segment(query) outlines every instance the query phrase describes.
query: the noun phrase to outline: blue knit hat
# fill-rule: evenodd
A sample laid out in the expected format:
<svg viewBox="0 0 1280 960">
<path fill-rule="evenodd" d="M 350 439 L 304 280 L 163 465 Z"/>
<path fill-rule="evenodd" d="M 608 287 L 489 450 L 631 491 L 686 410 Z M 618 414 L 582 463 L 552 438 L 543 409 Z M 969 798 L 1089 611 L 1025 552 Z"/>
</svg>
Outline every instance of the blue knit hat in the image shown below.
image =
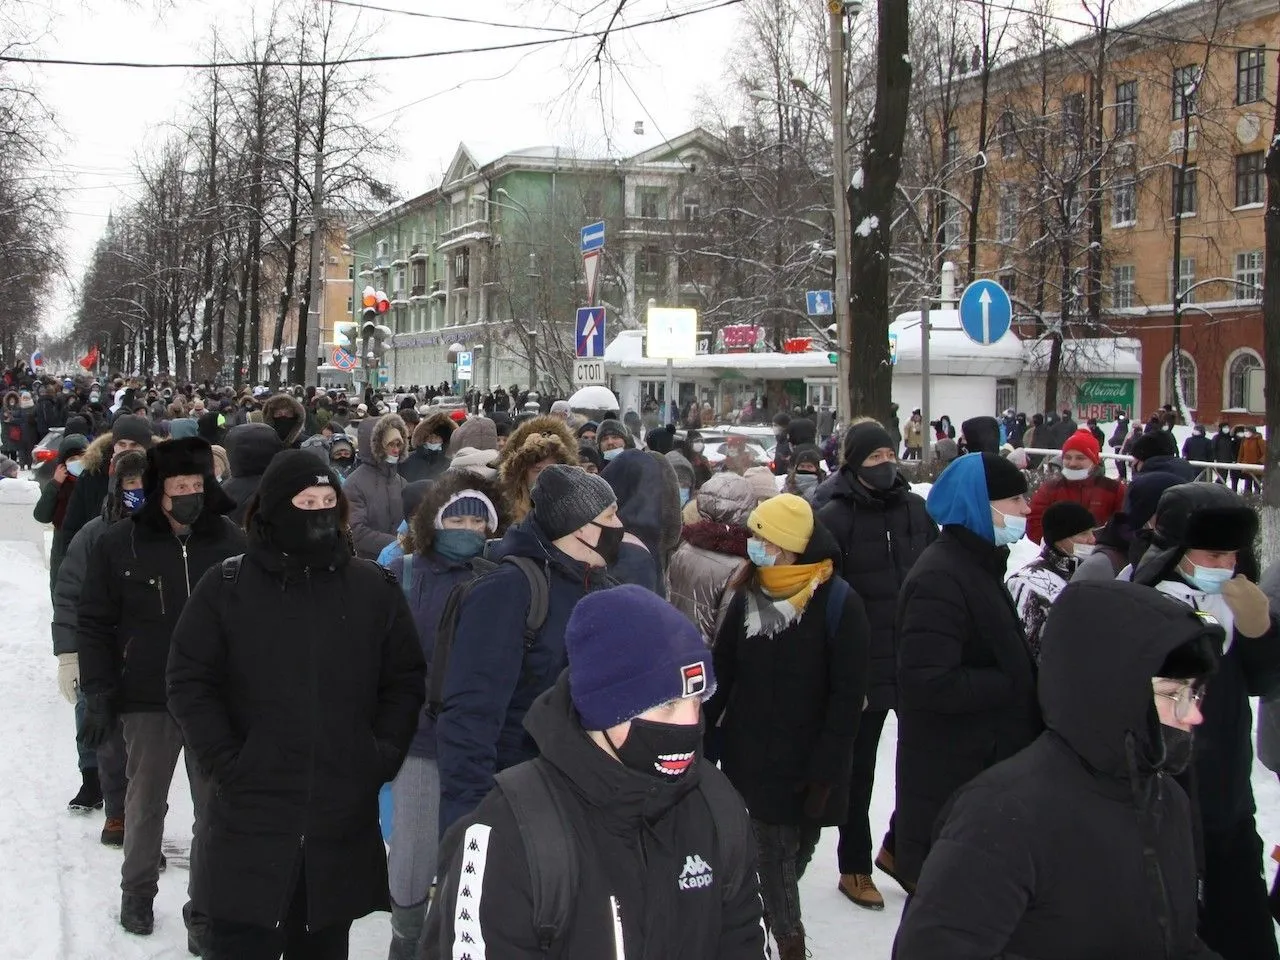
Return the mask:
<svg viewBox="0 0 1280 960">
<path fill-rule="evenodd" d="M 585 730 L 607 730 L 673 700 L 689 697 L 710 698 L 716 687 L 711 654 L 691 620 L 649 590 L 630 584 L 588 594 L 574 608 L 565 630 L 571 697 Z"/>
<path fill-rule="evenodd" d="M 453 494 L 450 499 L 438 510 L 434 525 L 437 529 L 441 529 L 443 520 L 452 517 L 476 517 L 484 520 L 490 533 L 496 531 L 498 524 L 497 513 L 493 503 L 482 491 L 469 488 Z"/>
</svg>

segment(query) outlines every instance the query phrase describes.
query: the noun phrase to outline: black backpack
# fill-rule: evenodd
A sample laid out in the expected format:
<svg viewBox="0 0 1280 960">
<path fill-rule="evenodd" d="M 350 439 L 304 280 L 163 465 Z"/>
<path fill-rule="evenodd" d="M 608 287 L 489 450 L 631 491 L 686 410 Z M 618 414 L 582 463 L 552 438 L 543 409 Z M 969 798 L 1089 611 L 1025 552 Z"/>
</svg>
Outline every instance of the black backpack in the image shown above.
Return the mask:
<svg viewBox="0 0 1280 960">
<path fill-rule="evenodd" d="M 540 757 L 496 773 L 495 782 L 513 812 L 529 866 L 531 883 L 533 924 L 541 950 L 546 954 L 567 925 L 577 893 L 577 878 L 579 874 L 577 833 L 563 804 L 560 790 L 552 779 L 559 776 L 545 759 Z M 726 899 L 738 890 L 743 882 L 749 852 L 744 800 L 722 774 L 701 777 L 697 791 L 708 806 L 715 829 L 716 867 L 725 866 L 725 881 L 721 888 Z"/>
<path fill-rule="evenodd" d="M 538 635 L 548 615 L 550 589 L 546 569 L 529 557 L 507 556 L 497 563 L 478 557 L 472 560 L 473 578 L 454 586 L 446 599 L 438 625 L 432 661 L 429 667 L 428 688 L 425 712 L 433 719 L 438 717 L 443 707 L 445 682 L 451 648 L 453 644 L 461 608 L 475 583 L 484 576 L 498 569 L 501 563 L 511 563 L 522 571 L 528 582 L 531 598 L 526 617 L 523 646 L 526 679 L 531 675 L 526 662 L 530 651 L 535 647 Z M 412 555 L 406 553 L 401 583 L 408 599 L 412 579 Z"/>
</svg>

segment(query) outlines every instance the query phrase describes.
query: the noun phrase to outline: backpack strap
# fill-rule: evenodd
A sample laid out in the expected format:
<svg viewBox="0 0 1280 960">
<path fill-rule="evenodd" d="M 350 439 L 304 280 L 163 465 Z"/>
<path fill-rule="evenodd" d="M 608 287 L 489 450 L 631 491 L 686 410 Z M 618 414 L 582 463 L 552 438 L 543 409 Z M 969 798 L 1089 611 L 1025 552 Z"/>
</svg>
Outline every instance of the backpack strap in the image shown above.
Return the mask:
<svg viewBox="0 0 1280 960">
<path fill-rule="evenodd" d="M 411 600 L 411 588 L 413 565 L 413 553 L 405 553 L 403 559 L 403 566 L 400 584 L 407 600 Z"/>
<path fill-rule="evenodd" d="M 728 900 L 739 890 L 745 878 L 745 866 L 749 858 L 749 843 L 753 842 L 748 835 L 748 818 L 745 814 L 745 802 L 727 778 L 718 770 L 706 770 L 699 780 L 699 789 L 710 812 L 715 831 L 716 853 L 716 870 L 725 869 L 724 880 L 721 886 L 722 900 Z"/>
<path fill-rule="evenodd" d="M 834 639 L 838 632 L 842 617 L 844 605 L 852 589 L 849 585 L 838 573 L 831 578 L 827 597 L 825 614 L 827 635 L 828 639 Z"/>
<path fill-rule="evenodd" d="M 545 955 L 566 926 L 575 898 L 578 848 L 575 833 L 544 760 L 538 758 L 498 772 L 494 782 L 506 799 L 513 813 L 529 865 L 532 899 L 532 918 L 540 949 Z"/>
<path fill-rule="evenodd" d="M 530 602 L 526 617 L 526 621 L 524 634 L 526 651 L 532 648 L 543 625 L 547 619 L 549 607 L 549 585 L 545 568 L 529 557 L 508 555 L 501 561 L 512 563 L 520 569 L 527 579 L 530 591 Z"/>
<path fill-rule="evenodd" d="M 222 579 L 233 584 L 237 582 L 241 568 L 244 554 L 239 554 L 222 559 L 221 565 Z"/>
</svg>

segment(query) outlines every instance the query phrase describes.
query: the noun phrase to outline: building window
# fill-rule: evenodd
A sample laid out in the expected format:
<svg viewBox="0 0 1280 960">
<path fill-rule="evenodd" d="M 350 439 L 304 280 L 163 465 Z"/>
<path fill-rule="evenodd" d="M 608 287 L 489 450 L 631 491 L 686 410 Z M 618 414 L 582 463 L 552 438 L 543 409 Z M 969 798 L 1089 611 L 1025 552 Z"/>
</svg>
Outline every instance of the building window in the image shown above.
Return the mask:
<svg viewBox="0 0 1280 960">
<path fill-rule="evenodd" d="M 347 297 L 347 303 L 346 310 L 348 314 L 353 313 L 354 301 L 354 297 Z"/>
<path fill-rule="evenodd" d="M 1197 369 L 1193 356 L 1185 350 L 1180 350 L 1179 365 L 1184 402 L 1187 408 L 1194 409 L 1198 406 L 1197 399 Z M 1161 404 L 1176 404 L 1176 391 L 1174 385 L 1174 370 L 1173 355 L 1171 351 L 1166 357 L 1162 365 L 1161 380 Z"/>
<path fill-rule="evenodd" d="M 700 215 L 700 203 L 698 197 L 694 196 L 686 195 L 683 198 L 683 219 L 686 221 L 695 221 L 699 219 Z"/>
<path fill-rule="evenodd" d="M 1263 99 L 1263 88 L 1265 73 L 1265 46 L 1237 52 L 1236 104 L 1240 105 L 1257 102 Z"/>
<path fill-rule="evenodd" d="M 1235 206 L 1242 206 L 1247 204 L 1262 203 L 1264 199 L 1264 152 L 1258 151 L 1235 156 Z"/>
<path fill-rule="evenodd" d="M 944 167 L 956 160 L 958 156 L 959 152 L 958 130 L 954 127 L 950 127 L 945 131 L 942 154 L 942 164 Z"/>
<path fill-rule="evenodd" d="M 1000 416 L 1005 410 L 1017 410 L 1017 381 L 1013 379 L 997 379 L 996 384 L 996 391 L 995 395 L 996 403 L 995 413 Z"/>
<path fill-rule="evenodd" d="M 412 295 L 421 295 L 425 293 L 426 279 L 426 264 L 422 261 L 418 261 L 414 263 L 412 270 L 413 274 L 412 279 Z"/>
<path fill-rule="evenodd" d="M 1260 299 L 1264 275 L 1264 259 L 1262 250 L 1236 252 L 1235 257 L 1234 278 L 1237 284 L 1234 297 L 1238 299 Z"/>
<path fill-rule="evenodd" d="M 355 280 L 355 269 L 354 264 L 348 266 L 348 280 Z"/>
<path fill-rule="evenodd" d="M 658 285 L 665 265 L 665 258 L 661 250 L 655 247 L 642 247 L 636 254 L 636 271 L 638 283 L 643 286 L 651 288 Z"/>
<path fill-rule="evenodd" d="M 636 204 L 638 216 L 645 219 L 665 219 L 667 215 L 666 206 L 666 192 L 665 188 L 645 187 L 638 187 L 636 191 Z"/>
<path fill-rule="evenodd" d="M 998 275 L 999 282 L 1011 299 L 1016 299 L 1017 293 L 1017 274 L 1011 270 Z"/>
<path fill-rule="evenodd" d="M 1195 214 L 1197 209 L 1197 166 L 1190 165 L 1185 168 L 1175 168 L 1171 171 L 1172 177 L 1172 195 L 1173 199 L 1172 212 L 1173 216 L 1183 216 Z"/>
<path fill-rule="evenodd" d="M 1137 90 L 1137 81 L 1130 80 L 1116 85 L 1115 92 L 1115 135 L 1120 136 L 1136 133 L 1138 117 Z"/>
<path fill-rule="evenodd" d="M 1113 308 L 1120 309 L 1132 308 L 1135 304 L 1136 298 L 1136 269 L 1134 265 L 1124 265 L 1112 267 L 1112 284 L 1111 299 Z"/>
<path fill-rule="evenodd" d="M 603 206 L 602 195 L 599 190 L 587 190 L 583 196 L 583 210 L 585 217 L 593 219 L 597 219 L 603 216 Z"/>
<path fill-rule="evenodd" d="M 1227 408 L 1237 410 L 1261 411 L 1263 407 L 1261 400 L 1261 384 L 1254 382 L 1260 380 L 1263 364 L 1257 354 L 1247 348 L 1243 348 L 1227 362 Z"/>
<path fill-rule="evenodd" d="M 1130 225 L 1136 222 L 1136 184 L 1133 178 L 1124 178 L 1116 181 L 1112 189 L 1112 225 L 1116 227 Z"/>
<path fill-rule="evenodd" d="M 1012 111 L 1005 110 L 1000 116 L 997 123 L 997 139 L 999 143 L 1002 157 L 1008 158 L 1015 157 L 1018 151 L 1017 133 L 1015 119 Z"/>
<path fill-rule="evenodd" d="M 1063 97 L 1063 123 L 1064 129 L 1078 137 L 1082 136 L 1084 124 L 1085 99 L 1083 93 L 1074 93 Z"/>
<path fill-rule="evenodd" d="M 1172 80 L 1172 118 L 1177 120 L 1197 113 L 1198 90 L 1200 66 L 1193 64 L 1174 68 Z"/>
<path fill-rule="evenodd" d="M 466 214 L 467 202 L 465 198 L 453 202 L 451 206 L 451 227 L 456 228 L 462 226 L 468 219 Z"/>
<path fill-rule="evenodd" d="M 1195 291 L 1190 289 L 1195 283 L 1196 260 L 1192 257 L 1186 257 L 1181 259 L 1178 273 L 1176 294 L 1181 296 L 1181 302 L 1185 304 L 1194 303 Z M 1173 282 L 1173 268 L 1171 264 L 1170 271 L 1170 300 L 1174 300 L 1175 294 Z"/>
<path fill-rule="evenodd" d="M 952 249 L 959 245 L 961 219 L 959 203 L 943 200 L 938 203 L 939 243 L 945 249 Z"/>
<path fill-rule="evenodd" d="M 1017 189 L 1013 187 L 1003 187 L 1000 194 L 997 215 L 997 238 L 1000 242 L 1007 243 L 1014 241 L 1017 237 L 1019 214 L 1019 197 Z"/>
</svg>

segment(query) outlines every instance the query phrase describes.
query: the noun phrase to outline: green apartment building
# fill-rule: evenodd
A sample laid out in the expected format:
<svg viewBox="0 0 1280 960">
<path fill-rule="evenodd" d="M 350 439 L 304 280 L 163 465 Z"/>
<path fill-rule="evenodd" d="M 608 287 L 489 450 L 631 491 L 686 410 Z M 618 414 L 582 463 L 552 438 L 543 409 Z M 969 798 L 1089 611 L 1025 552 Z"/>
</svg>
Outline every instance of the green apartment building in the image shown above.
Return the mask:
<svg viewBox="0 0 1280 960">
<path fill-rule="evenodd" d="M 721 146 L 715 137 L 699 128 L 633 156 L 586 158 L 557 147 L 534 147 L 485 159 L 460 144 L 441 185 L 354 226 L 348 239 L 355 259 L 355 310 L 366 284 L 387 292 L 392 306 L 385 322 L 393 332 L 385 362 L 390 385 L 426 385 L 455 380 L 453 358 L 459 348 L 473 352 L 474 385 L 480 389 L 513 384 L 564 393 L 571 388 L 575 310 L 588 304 L 579 243 L 581 226 L 603 219 L 607 239 L 597 282 L 596 301 L 606 306 L 608 337 L 641 324 L 650 298 L 664 306 L 706 307 L 715 271 L 701 268 L 695 252 L 705 229 L 705 171 Z"/>
</svg>

